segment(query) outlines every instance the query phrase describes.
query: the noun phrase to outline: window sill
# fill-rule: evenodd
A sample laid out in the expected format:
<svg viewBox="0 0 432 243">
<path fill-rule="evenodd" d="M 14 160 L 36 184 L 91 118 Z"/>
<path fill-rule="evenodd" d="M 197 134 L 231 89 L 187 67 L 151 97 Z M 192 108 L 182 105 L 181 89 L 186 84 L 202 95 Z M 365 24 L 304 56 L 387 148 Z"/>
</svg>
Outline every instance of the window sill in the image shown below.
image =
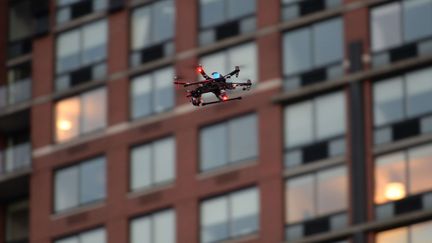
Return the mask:
<svg viewBox="0 0 432 243">
<path fill-rule="evenodd" d="M 7 60 L 6 67 L 8 68 L 28 62 L 30 62 L 32 59 L 32 53 L 28 53 L 30 54 L 27 54 L 17 57 Z"/>
<path fill-rule="evenodd" d="M 425 134 L 418 136 L 410 138 L 403 139 L 392 143 L 374 146 L 373 150 L 373 154 L 376 156 L 384 154 L 401 150 L 407 148 L 411 147 L 425 143 L 432 142 L 432 135 L 430 132 L 429 134 Z"/>
<path fill-rule="evenodd" d="M 171 180 L 163 183 L 156 184 L 153 186 L 151 186 L 139 189 L 133 190 L 128 192 L 127 198 L 130 199 L 134 199 L 139 197 L 166 190 L 173 189 L 175 184 L 175 180 Z"/>
<path fill-rule="evenodd" d="M 343 164 L 346 164 L 346 160 L 345 155 L 341 155 L 341 156 L 334 157 L 316 161 L 312 163 L 306 164 L 298 167 L 290 168 L 286 168 L 284 171 L 284 177 L 286 178 L 295 176 L 301 174 L 308 173 L 320 170 L 324 168 L 330 167 Z"/>
<path fill-rule="evenodd" d="M 257 240 L 259 240 L 259 233 L 257 232 L 253 232 L 255 233 L 252 233 L 235 237 L 229 239 L 223 240 L 220 242 L 226 243 L 230 243 L 245 242 Z"/>
<path fill-rule="evenodd" d="M 98 209 L 102 208 L 106 206 L 105 200 L 99 200 L 97 201 L 73 208 L 69 209 L 66 209 L 57 213 L 56 212 L 52 212 L 51 217 L 52 220 L 57 220 L 69 217 L 70 216 L 75 215 L 80 213 L 84 213 Z"/>
<path fill-rule="evenodd" d="M 80 26 L 103 18 L 107 16 L 107 11 L 99 11 L 74 19 L 60 24 L 56 24 L 56 25 L 54 29 L 54 33 L 57 34 Z"/>
<path fill-rule="evenodd" d="M 205 171 L 201 171 L 196 177 L 198 180 L 202 180 L 221 175 L 227 173 L 247 168 L 250 168 L 258 165 L 258 161 L 257 158 L 255 159 L 247 160 L 235 163 L 230 163 L 226 165 Z"/>
</svg>

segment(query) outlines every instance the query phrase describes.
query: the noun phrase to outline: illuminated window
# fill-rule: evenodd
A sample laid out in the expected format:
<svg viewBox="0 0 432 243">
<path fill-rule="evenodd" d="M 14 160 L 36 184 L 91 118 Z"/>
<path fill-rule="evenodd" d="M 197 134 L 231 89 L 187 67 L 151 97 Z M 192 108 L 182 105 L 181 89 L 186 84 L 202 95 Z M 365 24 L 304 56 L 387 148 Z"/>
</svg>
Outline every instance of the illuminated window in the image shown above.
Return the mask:
<svg viewBox="0 0 432 243">
<path fill-rule="evenodd" d="M 375 204 L 382 204 L 387 202 L 401 199 L 411 195 L 417 194 L 429 191 L 432 189 L 432 179 L 430 176 L 430 171 L 432 171 L 432 144 L 428 144 L 419 146 L 403 151 L 389 154 L 377 157 L 375 163 Z"/>
<path fill-rule="evenodd" d="M 56 123 L 56 142 L 62 142 L 71 139 L 80 135 L 104 128 L 106 125 L 106 91 L 105 87 L 100 89 L 94 90 L 87 92 L 75 97 L 65 99 L 58 102 L 55 107 Z"/>
<path fill-rule="evenodd" d="M 200 161 L 201 170 L 205 171 L 228 165 L 229 164 L 238 163 L 244 161 L 254 160 L 258 155 L 258 151 L 257 116 L 253 114 L 248 115 L 232 119 L 226 122 L 220 123 L 202 128 L 200 132 Z"/>
<path fill-rule="evenodd" d="M 199 41 L 201 45 L 212 43 L 226 38 L 253 31 L 256 29 L 256 20 L 255 16 L 256 8 L 256 0 L 200 0 L 200 34 Z"/>
<path fill-rule="evenodd" d="M 342 5 L 342 0 L 316 0 L 312 1 L 306 0 L 281 0 L 282 4 L 282 16 L 283 20 L 291 20 L 297 18 L 329 9 L 337 7 Z"/>
<path fill-rule="evenodd" d="M 432 103 L 432 82 L 429 81 L 432 74 L 432 68 L 427 68 L 409 72 L 401 76 L 394 77 L 379 81 L 374 83 L 373 88 L 374 119 L 375 131 L 375 144 L 382 144 L 409 137 L 418 135 L 425 133 L 432 132 L 432 105 L 428 105 Z"/>
<path fill-rule="evenodd" d="M 342 62 L 344 53 L 343 38 L 344 33 L 343 26 L 343 21 L 340 17 L 316 23 L 312 25 L 289 31 L 283 34 L 283 71 L 285 78 L 285 89 L 295 89 L 299 87 L 339 77 L 343 74 Z"/>
<path fill-rule="evenodd" d="M 32 49 L 32 45 L 31 38 L 33 33 L 32 24 L 32 11 L 31 1 L 27 0 L 22 0 L 20 1 L 9 1 L 8 3 L 10 4 L 9 11 L 8 42 L 9 42 L 7 50 L 8 50 L 8 58 L 14 58 L 26 54 L 30 53 Z"/>
<path fill-rule="evenodd" d="M 57 23 L 63 23 L 83 16 L 91 13 L 101 11 L 107 9 L 109 0 L 57 0 Z"/>
<path fill-rule="evenodd" d="M 99 157 L 80 162 L 79 164 L 75 165 L 55 171 L 54 176 L 54 206 L 55 212 L 60 212 L 69 209 L 74 208 L 98 201 L 103 200 L 106 196 L 106 164 L 105 157 Z"/>
<path fill-rule="evenodd" d="M 130 243 L 176 243 L 176 231 L 175 212 L 171 209 L 158 212 L 143 217 L 139 217 L 131 220 L 130 225 Z"/>
<path fill-rule="evenodd" d="M 134 9 L 131 16 L 131 44 L 130 42 L 131 50 L 130 63 L 132 66 L 136 66 L 140 64 L 174 54 L 174 45 L 173 40 L 175 32 L 174 25 L 175 14 L 174 1 L 172 0 L 162 0 Z"/>
<path fill-rule="evenodd" d="M 253 233 L 259 230 L 259 199 L 258 190 L 255 188 L 251 188 L 230 193 L 230 194 L 206 200 L 201 203 L 201 243 L 209 243 L 222 241 Z"/>
<path fill-rule="evenodd" d="M 130 88 L 131 98 L 131 115 L 133 119 L 141 118 L 149 115 L 166 111 L 174 107 L 174 87 L 172 83 L 172 79 L 174 75 L 173 67 L 167 67 L 133 78 Z"/>
<path fill-rule="evenodd" d="M 75 29 L 59 34 L 57 38 L 56 53 L 56 75 L 57 73 L 56 86 L 56 90 L 65 90 L 73 86 L 86 82 L 103 78 L 106 74 L 106 65 L 105 61 L 107 54 L 108 25 L 107 21 L 104 19 L 87 24 Z"/>
<path fill-rule="evenodd" d="M 375 237 L 375 243 L 421 243 L 430 241 L 432 238 L 432 221 L 428 221 L 419 223 L 408 226 L 392 229 L 380 232 L 377 233 Z"/>
<path fill-rule="evenodd" d="M 315 173 L 303 175 L 298 177 L 291 178 L 286 181 L 286 223 L 290 224 L 308 220 L 330 214 L 339 213 L 346 210 L 348 201 L 347 172 L 345 167 L 338 167 L 319 171 Z"/>
<path fill-rule="evenodd" d="M 131 151 L 130 162 L 130 184 L 131 190 L 138 190 L 147 188 L 159 184 L 168 183 L 174 180 L 175 176 L 175 141 L 173 137 L 155 140 L 151 143 L 134 147 Z"/>
<path fill-rule="evenodd" d="M 345 153 L 345 131 L 346 127 L 345 122 L 346 118 L 345 103 L 345 97 L 343 92 L 336 92 L 319 96 L 312 99 L 292 104 L 285 107 L 285 134 L 285 146 L 286 150 L 285 157 L 285 165 L 288 167 L 294 167 L 308 162 L 315 161 L 343 154 Z"/>
<path fill-rule="evenodd" d="M 107 239 L 106 232 L 104 228 L 99 228 L 92 230 L 88 231 L 64 238 L 55 241 L 54 243 L 106 243 Z"/>
</svg>

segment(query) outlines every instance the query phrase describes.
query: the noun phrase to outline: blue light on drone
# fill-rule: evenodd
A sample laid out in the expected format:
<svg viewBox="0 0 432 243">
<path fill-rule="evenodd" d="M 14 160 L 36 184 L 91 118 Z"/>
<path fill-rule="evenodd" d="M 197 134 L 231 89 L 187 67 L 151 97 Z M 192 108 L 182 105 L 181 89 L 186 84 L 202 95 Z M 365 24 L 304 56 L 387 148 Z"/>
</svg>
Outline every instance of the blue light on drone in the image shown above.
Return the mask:
<svg viewBox="0 0 432 243">
<path fill-rule="evenodd" d="M 213 78 L 215 78 L 216 79 L 221 77 L 220 73 L 216 72 L 213 72 L 212 74 Z"/>
</svg>

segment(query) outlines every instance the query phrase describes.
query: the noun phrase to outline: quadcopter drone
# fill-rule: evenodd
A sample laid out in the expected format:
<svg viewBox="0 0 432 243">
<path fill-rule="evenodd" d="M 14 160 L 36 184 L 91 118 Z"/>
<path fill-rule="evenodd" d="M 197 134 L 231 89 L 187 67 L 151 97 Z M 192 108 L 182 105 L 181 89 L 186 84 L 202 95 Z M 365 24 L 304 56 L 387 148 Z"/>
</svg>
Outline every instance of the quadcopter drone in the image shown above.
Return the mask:
<svg viewBox="0 0 432 243">
<path fill-rule="evenodd" d="M 235 100 L 239 100 L 243 98 L 241 97 L 229 98 L 225 90 L 233 90 L 237 87 L 243 87 L 242 90 L 250 90 L 252 83 L 250 79 L 243 83 L 227 82 L 227 79 L 230 79 L 234 74 L 237 79 L 240 71 L 240 69 L 237 65 L 233 71 L 223 76 L 217 72 L 212 72 L 212 77 L 208 76 L 201 65 L 198 65 L 196 69 L 197 71 L 205 80 L 196 82 L 181 82 L 177 76 L 175 78 L 174 84 L 182 85 L 186 88 L 188 87 L 195 86 L 196 88 L 192 90 L 186 90 L 187 94 L 186 97 L 190 98 L 190 102 L 195 106 L 202 106 Z M 203 102 L 201 95 L 205 93 L 213 93 L 218 99 L 218 101 L 207 102 Z"/>
</svg>

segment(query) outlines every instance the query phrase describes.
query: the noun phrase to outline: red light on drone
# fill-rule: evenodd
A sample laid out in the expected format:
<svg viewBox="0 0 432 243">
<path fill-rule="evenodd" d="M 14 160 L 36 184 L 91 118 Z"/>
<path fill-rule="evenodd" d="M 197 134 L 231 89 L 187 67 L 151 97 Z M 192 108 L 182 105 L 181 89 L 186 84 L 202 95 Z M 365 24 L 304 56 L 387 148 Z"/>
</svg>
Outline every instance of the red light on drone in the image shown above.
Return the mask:
<svg viewBox="0 0 432 243">
<path fill-rule="evenodd" d="M 223 96 L 222 98 L 224 101 L 228 100 L 228 97 L 227 96 Z"/>
<path fill-rule="evenodd" d="M 197 72 L 201 73 L 202 71 L 202 69 L 203 68 L 199 67 L 197 68 Z"/>
</svg>

